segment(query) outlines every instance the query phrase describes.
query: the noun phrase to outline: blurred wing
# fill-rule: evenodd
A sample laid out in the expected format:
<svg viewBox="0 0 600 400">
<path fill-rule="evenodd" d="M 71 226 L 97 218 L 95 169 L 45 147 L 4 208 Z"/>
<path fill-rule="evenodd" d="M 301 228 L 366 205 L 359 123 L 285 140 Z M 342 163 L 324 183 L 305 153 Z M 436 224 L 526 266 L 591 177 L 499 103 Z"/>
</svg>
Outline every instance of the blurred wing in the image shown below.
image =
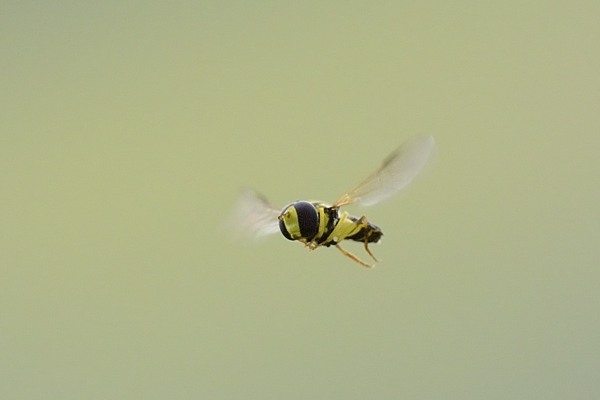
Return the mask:
<svg viewBox="0 0 600 400">
<path fill-rule="evenodd" d="M 239 197 L 226 224 L 227 231 L 232 234 L 234 239 L 265 236 L 279 232 L 279 223 L 278 218 L 280 211 L 276 209 L 260 194 L 251 190 L 245 190 Z"/>
<path fill-rule="evenodd" d="M 334 203 L 334 207 L 338 207 L 354 203 L 366 206 L 374 205 L 396 194 L 407 186 L 412 181 L 428 162 L 432 155 L 435 145 L 434 140 L 432 136 L 417 136 L 403 144 L 388 156 L 378 170 L 371 175 L 351 191 L 343 195 L 339 200 Z"/>
</svg>

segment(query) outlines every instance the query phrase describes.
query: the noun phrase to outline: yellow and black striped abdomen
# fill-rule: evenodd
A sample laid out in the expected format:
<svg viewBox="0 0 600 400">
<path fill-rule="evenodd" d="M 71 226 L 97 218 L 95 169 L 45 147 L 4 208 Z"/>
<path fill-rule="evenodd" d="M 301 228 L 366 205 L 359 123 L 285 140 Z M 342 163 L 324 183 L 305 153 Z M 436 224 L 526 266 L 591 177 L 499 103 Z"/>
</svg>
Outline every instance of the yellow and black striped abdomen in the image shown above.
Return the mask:
<svg viewBox="0 0 600 400">
<path fill-rule="evenodd" d="M 365 217 L 358 218 L 351 216 L 345 211 L 340 215 L 337 214 L 333 224 L 328 231 L 324 233 L 323 237 L 320 240 L 318 244 L 326 247 L 337 244 L 344 240 L 351 240 L 364 243 L 377 243 L 383 235 L 381 229 L 375 225 L 368 222 Z M 337 213 L 337 209 L 333 209 Z"/>
<path fill-rule="evenodd" d="M 361 242 L 376 243 L 380 240 L 383 235 L 383 233 L 379 227 L 367 221 L 366 225 L 362 225 L 358 232 L 352 235 L 345 238 L 346 239 Z M 352 221 L 360 225 L 360 219 L 355 217 L 349 217 Z"/>
</svg>

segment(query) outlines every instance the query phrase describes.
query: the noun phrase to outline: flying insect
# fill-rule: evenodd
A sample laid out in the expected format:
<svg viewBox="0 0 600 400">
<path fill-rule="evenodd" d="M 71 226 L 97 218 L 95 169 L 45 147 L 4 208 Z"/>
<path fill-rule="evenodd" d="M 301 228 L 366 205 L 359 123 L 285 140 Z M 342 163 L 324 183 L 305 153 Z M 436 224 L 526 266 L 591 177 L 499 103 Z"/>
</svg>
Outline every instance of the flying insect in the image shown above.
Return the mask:
<svg viewBox="0 0 600 400">
<path fill-rule="evenodd" d="M 274 207 L 261 194 L 247 189 L 239 198 L 230 221 L 239 235 L 260 237 L 281 232 L 286 239 L 302 243 L 309 249 L 334 246 L 343 254 L 366 268 L 373 268 L 378 261 L 369 248 L 369 244 L 379 242 L 383 234 L 381 229 L 367 220 L 366 216 L 354 217 L 339 208 L 352 204 L 364 206 L 372 206 L 396 194 L 409 185 L 431 158 L 435 145 L 433 136 L 417 136 L 401 145 L 384 160 L 380 167 L 350 191 L 345 193 L 331 205 L 320 201 L 310 201 L 298 200 L 287 205 L 281 210 Z M 340 246 L 342 240 L 350 240 L 362 243 L 366 252 L 375 263 L 367 263 Z"/>
</svg>

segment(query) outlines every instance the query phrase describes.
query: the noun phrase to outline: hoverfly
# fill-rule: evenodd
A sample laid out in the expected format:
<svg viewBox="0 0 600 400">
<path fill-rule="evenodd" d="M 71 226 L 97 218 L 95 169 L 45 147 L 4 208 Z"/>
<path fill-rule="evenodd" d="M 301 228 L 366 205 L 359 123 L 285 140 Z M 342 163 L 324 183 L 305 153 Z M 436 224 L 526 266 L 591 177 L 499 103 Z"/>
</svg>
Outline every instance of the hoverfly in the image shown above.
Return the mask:
<svg viewBox="0 0 600 400">
<path fill-rule="evenodd" d="M 350 215 L 345 211 L 340 211 L 340 207 L 352 204 L 367 206 L 374 205 L 396 194 L 407 186 L 417 175 L 431 158 L 435 144 L 432 136 L 418 136 L 401 145 L 386 158 L 378 169 L 350 191 L 345 193 L 331 205 L 323 202 L 298 200 L 287 205 L 281 211 L 274 207 L 261 195 L 253 191 L 247 190 L 240 196 L 231 220 L 239 234 L 257 236 L 273 234 L 280 231 L 287 240 L 298 241 L 311 250 L 323 246 L 327 247 L 334 246 L 342 253 L 364 267 L 373 268 L 378 261 L 368 247 L 370 243 L 377 243 L 383 235 L 382 230 L 367 220 L 365 216 L 358 218 Z M 374 263 L 370 264 L 365 262 L 339 245 L 344 240 L 350 240 L 362 243 L 367 254 L 373 259 Z"/>
</svg>

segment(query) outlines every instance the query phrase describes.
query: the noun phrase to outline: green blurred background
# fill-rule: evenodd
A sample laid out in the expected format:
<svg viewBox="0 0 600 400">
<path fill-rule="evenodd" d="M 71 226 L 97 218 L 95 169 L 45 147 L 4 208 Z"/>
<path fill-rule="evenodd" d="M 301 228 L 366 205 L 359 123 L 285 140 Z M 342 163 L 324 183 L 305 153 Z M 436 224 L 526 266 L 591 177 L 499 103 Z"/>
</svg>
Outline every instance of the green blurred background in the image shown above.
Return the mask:
<svg viewBox="0 0 600 400">
<path fill-rule="evenodd" d="M 193 1 L 6 2 L 1 6 L 0 189 L 0 398 L 7 399 L 590 399 L 600 397 L 599 237 L 600 167 L 600 3 L 593 1 L 555 2 L 293 2 Z M 349 208 L 381 226 L 387 236 L 372 250 L 384 261 L 374 270 L 365 270 L 330 248 L 310 252 L 278 235 L 253 246 L 230 242 L 219 229 L 242 187 L 254 187 L 280 206 L 297 199 L 334 200 L 375 168 L 391 149 L 416 133 L 433 133 L 438 145 L 437 157 L 420 179 L 399 197 L 369 209 Z M 359 244 L 346 247 L 363 255 Z"/>
</svg>

